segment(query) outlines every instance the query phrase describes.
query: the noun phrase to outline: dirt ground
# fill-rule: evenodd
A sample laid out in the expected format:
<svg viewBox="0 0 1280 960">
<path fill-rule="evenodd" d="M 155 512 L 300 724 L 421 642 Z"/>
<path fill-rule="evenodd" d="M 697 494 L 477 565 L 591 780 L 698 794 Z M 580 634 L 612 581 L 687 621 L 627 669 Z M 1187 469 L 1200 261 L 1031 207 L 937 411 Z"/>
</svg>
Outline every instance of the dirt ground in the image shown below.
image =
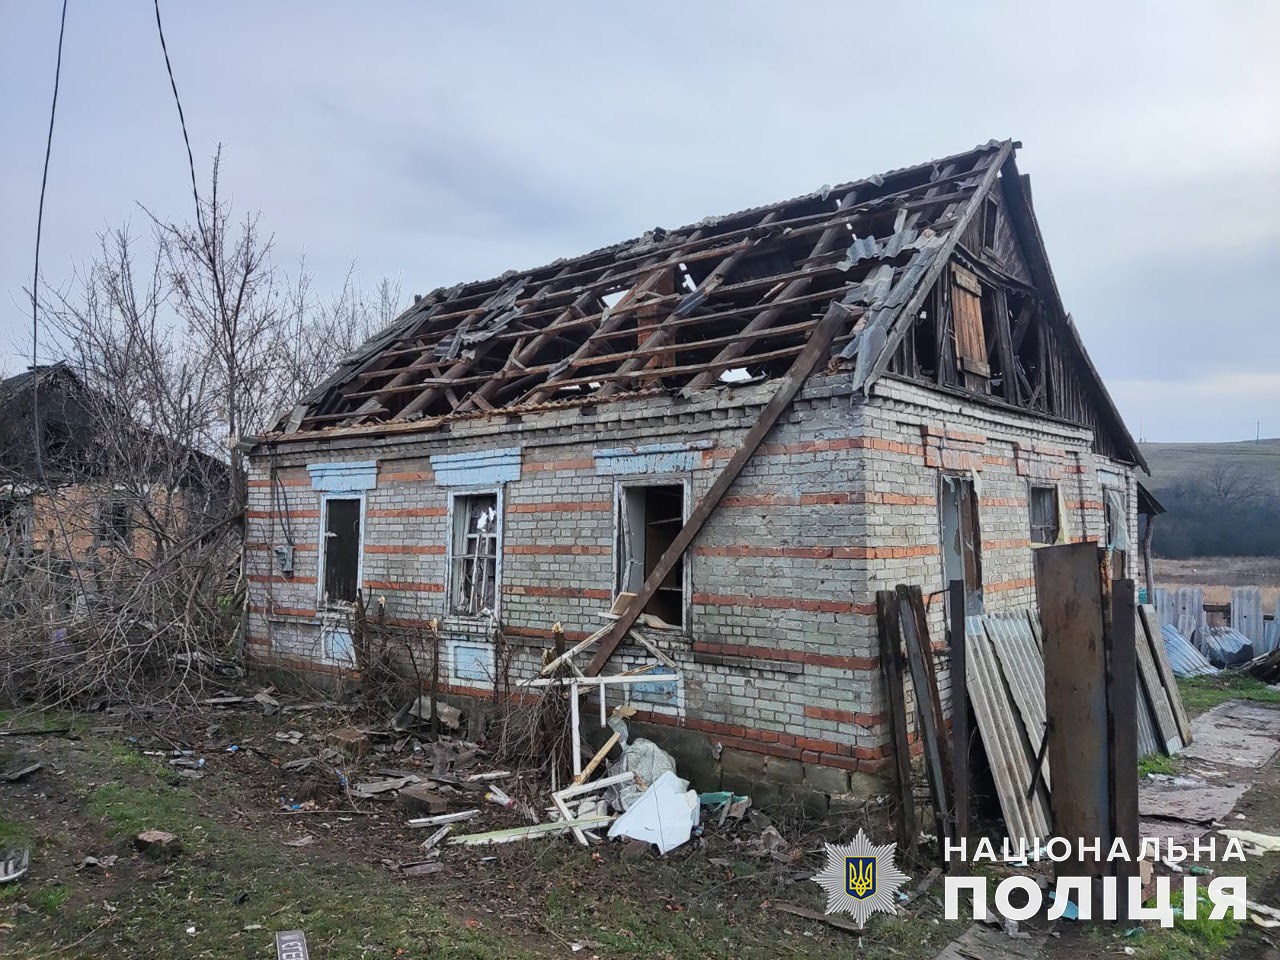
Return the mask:
<svg viewBox="0 0 1280 960">
<path fill-rule="evenodd" d="M 1204 586 L 1206 603 L 1229 603 L 1232 586 L 1259 586 L 1262 590 L 1264 612 L 1273 613 L 1280 591 L 1280 557 L 1214 557 L 1183 560 L 1154 558 L 1153 573 L 1157 586 L 1174 588 Z"/>
<path fill-rule="evenodd" d="M 968 924 L 942 921 L 942 883 L 936 882 L 895 916 L 875 915 L 861 936 L 781 911 L 783 903 L 821 912 L 823 894 L 809 878 L 823 865 L 823 838 L 847 837 L 868 819 L 853 816 L 825 827 L 757 817 L 715 828 L 664 858 L 634 842 L 583 848 L 564 837 L 485 847 L 444 847 L 440 873 L 408 878 L 392 868 L 421 858 L 416 847 L 429 831 L 411 830 L 392 796 L 352 802 L 321 768 L 291 772 L 281 766 L 324 749 L 333 730 L 353 723 L 350 714 L 332 707 L 264 716 L 254 708 L 205 709 L 144 726 L 110 714 L 0 717 L 0 728 L 69 727 L 68 733 L 0 738 L 0 773 L 40 762 L 44 768 L 14 783 L 0 782 L 0 847 L 31 847 L 33 866 L 22 882 L 0 886 L 0 955 L 24 958 L 273 957 L 273 932 L 303 929 L 315 958 L 413 957 L 740 958 L 815 957 L 932 958 Z M 1149 924 L 1140 936 L 1095 925 L 1056 929 L 1046 956 L 1099 958 L 1121 955 L 1126 946 L 1149 958 L 1278 957 L 1269 932 L 1248 924 L 1162 931 Z M 1251 830 L 1280 831 L 1280 775 L 1272 764 L 1241 804 Z M 352 784 L 369 778 L 378 767 L 413 768 L 414 756 L 390 753 L 396 740 L 387 737 L 362 758 L 339 766 Z M 1280 905 L 1280 853 L 1251 862 L 1251 898 Z M 482 806 L 484 814 L 456 834 L 519 825 L 520 816 L 464 794 L 455 808 Z M 143 829 L 163 829 L 177 835 L 181 849 L 161 855 L 136 851 L 132 838 Z M 169 763 L 173 749 L 189 750 L 205 765 L 187 773 Z M 906 863 L 909 894 L 933 863 Z M 771 821 L 786 839 L 775 848 L 760 838 Z M 1233 694 L 1226 686 L 1202 702 L 1206 707 Z M 296 744 L 276 737 L 290 730 L 303 734 Z M 519 779 L 504 783 L 514 795 L 521 792 Z M 118 858 L 106 868 L 83 862 Z"/>
<path fill-rule="evenodd" d="M 392 868 L 421 858 L 416 846 L 432 831 L 409 829 L 393 795 L 353 802 L 318 769 L 288 772 L 281 765 L 317 753 L 352 716 L 333 708 L 265 716 L 253 709 L 231 708 L 168 718 L 155 733 L 116 715 L 13 717 L 0 727 L 71 726 L 70 735 L 0 737 L 0 773 L 41 761 L 44 768 L 14 784 L 0 782 L 0 847 L 31 846 L 32 870 L 21 882 L 0 887 L 0 955 L 19 957 L 273 957 L 274 931 L 303 929 L 315 958 L 400 957 L 932 957 L 963 925 L 941 923 L 940 884 L 911 906 L 912 925 L 880 915 L 861 937 L 777 910 L 775 901 L 821 911 L 824 895 L 809 878 L 822 866 L 823 836 L 762 815 L 716 828 L 663 858 L 646 845 L 613 842 L 587 850 L 565 837 L 483 847 L 444 847 L 441 873 L 407 878 Z M 485 803 L 482 795 L 462 795 L 451 809 L 483 808 L 482 816 L 455 829 L 458 834 L 522 825 L 519 814 Z M 371 778 L 376 767 L 414 768 L 414 757 L 374 752 L 341 768 L 352 784 Z M 169 856 L 138 853 L 132 838 L 146 828 L 176 834 L 182 850 Z M 167 763 L 175 747 L 205 761 L 198 780 Z M 777 850 L 759 839 L 771 821 L 788 838 Z M 827 828 L 831 839 L 855 833 L 861 819 Z M 107 869 L 81 865 L 86 857 L 118 857 Z M 275 737 L 292 729 L 304 734 L 296 745 Z M 906 865 L 909 875 L 924 877 L 927 865 Z M 289 810 L 306 796 L 318 809 Z M 514 796 L 522 791 L 518 779 L 502 782 Z"/>
</svg>

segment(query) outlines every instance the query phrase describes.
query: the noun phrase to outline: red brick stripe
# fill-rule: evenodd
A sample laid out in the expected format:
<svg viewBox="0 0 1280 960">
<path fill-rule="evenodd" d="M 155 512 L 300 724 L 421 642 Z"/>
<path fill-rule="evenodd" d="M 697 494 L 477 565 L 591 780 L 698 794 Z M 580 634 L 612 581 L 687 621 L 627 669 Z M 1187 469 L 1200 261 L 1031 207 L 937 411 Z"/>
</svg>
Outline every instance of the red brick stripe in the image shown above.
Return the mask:
<svg viewBox="0 0 1280 960">
<path fill-rule="evenodd" d="M 750 645 L 725 644 L 706 641 L 694 641 L 692 648 L 694 652 L 742 657 L 746 658 L 801 663 L 810 665 L 859 670 L 878 669 L 879 663 L 878 658 L 867 658 L 821 654 L 802 650 L 787 650 Z"/>
<path fill-rule="evenodd" d="M 434 507 L 396 508 L 369 508 L 365 511 L 368 517 L 389 518 L 402 518 L 413 517 L 418 518 L 443 517 L 447 515 L 447 508 L 442 506 Z"/>
<path fill-rule="evenodd" d="M 371 590 L 388 590 L 408 592 L 441 593 L 445 590 L 442 584 L 435 583 L 374 581 L 365 581 L 365 587 Z"/>
<path fill-rule="evenodd" d="M 379 474 L 378 478 L 379 482 L 394 483 L 427 482 L 434 482 L 434 474 L 430 471 L 405 471 L 401 472 L 387 472 Z"/>
<path fill-rule="evenodd" d="M 703 605 L 731 606 L 818 612 L 849 613 L 867 615 L 874 615 L 876 611 L 874 603 L 856 603 L 849 601 L 811 600 L 795 597 L 749 597 L 699 593 L 694 593 L 693 602 Z"/>
<path fill-rule="evenodd" d="M 1034 580 L 1028 578 L 1023 579 L 1004 581 L 983 585 L 983 593 L 991 593 L 1008 592 L 1033 587 L 1034 585 Z"/>
<path fill-rule="evenodd" d="M 610 547 L 597 545 L 583 544 L 512 544 L 504 547 L 505 553 L 512 555 L 608 555 L 612 552 Z"/>
<path fill-rule="evenodd" d="M 509 503 L 506 508 L 508 513 L 518 514 L 566 513 L 587 512 L 612 512 L 613 504 L 607 500 L 592 500 L 590 501 L 535 501 L 515 503 Z"/>
<path fill-rule="evenodd" d="M 294 616 L 306 618 L 312 618 L 316 616 L 316 609 L 283 607 L 278 605 L 271 609 L 256 604 L 250 606 L 251 612 L 258 613 L 267 616 L 277 615 L 290 616 Z"/>
<path fill-rule="evenodd" d="M 884 716 L 880 714 L 874 714 L 855 712 L 812 706 L 805 706 L 804 715 L 809 718 L 827 720 L 840 723 L 853 724 L 871 730 L 884 724 Z"/>
</svg>

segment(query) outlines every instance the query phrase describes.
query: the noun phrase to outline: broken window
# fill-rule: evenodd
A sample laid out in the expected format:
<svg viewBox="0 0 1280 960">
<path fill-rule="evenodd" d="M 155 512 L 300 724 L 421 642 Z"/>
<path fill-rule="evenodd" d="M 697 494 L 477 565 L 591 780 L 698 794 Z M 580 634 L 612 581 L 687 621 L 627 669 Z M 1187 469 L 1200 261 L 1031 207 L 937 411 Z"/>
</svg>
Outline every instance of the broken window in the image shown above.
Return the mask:
<svg viewBox="0 0 1280 960">
<path fill-rule="evenodd" d="M 972 389 L 986 390 L 986 380 L 991 376 L 983 317 L 983 290 L 978 278 L 970 271 L 957 265 L 952 266 L 952 307 L 954 320 L 956 348 L 959 365 L 966 375 L 966 384 Z"/>
<path fill-rule="evenodd" d="M 1122 478 L 1109 475 L 1104 478 L 1102 485 L 1105 521 L 1106 548 L 1111 552 L 1112 564 L 1111 576 L 1117 580 L 1125 577 L 1127 553 L 1129 549 L 1128 522 L 1128 500 L 1126 486 Z"/>
<path fill-rule="evenodd" d="M 620 494 L 618 520 L 618 593 L 638 594 L 644 583 L 684 524 L 684 486 L 677 484 L 623 486 Z M 642 612 L 675 627 L 683 627 L 686 606 L 684 560 L 681 556 Z"/>
<path fill-rule="evenodd" d="M 451 569 L 450 614 L 466 616 L 478 616 L 494 609 L 497 591 L 498 525 L 498 499 L 496 493 L 459 495 L 453 499 L 453 535 Z"/>
<path fill-rule="evenodd" d="M 100 544 L 127 544 L 132 530 L 132 512 L 130 503 L 125 499 L 116 498 L 103 501 L 98 505 L 97 523 L 95 534 L 95 541 Z"/>
<path fill-rule="evenodd" d="M 996 245 L 999 216 L 999 208 L 997 202 L 988 197 L 984 202 L 982 226 L 982 246 L 988 250 L 994 250 Z"/>
<path fill-rule="evenodd" d="M 943 579 L 948 583 L 955 580 L 964 581 L 967 614 L 975 615 L 983 613 L 980 531 L 977 496 L 971 478 L 951 475 L 942 475 L 940 490 L 940 509 L 942 534 Z"/>
<path fill-rule="evenodd" d="M 360 498 L 326 498 L 324 502 L 323 548 L 324 600 L 329 603 L 354 603 L 359 589 L 359 577 L 361 502 Z"/>
<path fill-rule="evenodd" d="M 7 559 L 29 556 L 32 548 L 31 504 L 29 500 L 19 499 L 0 499 L 0 563 Z"/>
<path fill-rule="evenodd" d="M 1031 543 L 1036 544 L 1053 544 L 1058 541 L 1060 525 L 1057 488 L 1053 486 L 1032 486 L 1030 495 Z"/>
</svg>

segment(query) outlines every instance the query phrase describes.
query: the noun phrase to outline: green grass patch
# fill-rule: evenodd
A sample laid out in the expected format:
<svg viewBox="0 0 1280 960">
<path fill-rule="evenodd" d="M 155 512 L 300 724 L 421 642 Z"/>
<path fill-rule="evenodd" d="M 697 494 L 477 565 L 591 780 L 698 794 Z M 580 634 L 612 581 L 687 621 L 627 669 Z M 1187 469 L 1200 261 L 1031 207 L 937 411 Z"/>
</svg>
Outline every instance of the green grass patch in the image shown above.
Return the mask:
<svg viewBox="0 0 1280 960">
<path fill-rule="evenodd" d="M 72 895 L 72 891 L 70 887 L 62 885 L 57 885 L 33 891 L 27 894 L 27 900 L 34 907 L 47 913 L 52 913 L 58 910 Z"/>
<path fill-rule="evenodd" d="M 1182 888 L 1174 888 L 1170 899 L 1175 915 L 1173 928 L 1148 928 L 1145 935 L 1134 943 L 1139 956 L 1161 960 L 1205 960 L 1222 955 L 1229 944 L 1242 933 L 1245 924 L 1228 916 L 1217 920 L 1207 919 L 1213 907 L 1203 891 L 1198 897 L 1197 918 L 1189 919 L 1183 915 L 1184 905 Z M 1154 901 L 1149 899 L 1147 906 L 1153 905 Z"/>
<path fill-rule="evenodd" d="M 135 834 L 145 830 L 155 829 L 182 834 L 200 825 L 189 809 L 191 798 L 189 790 L 161 785 L 142 787 L 119 784 L 108 784 L 96 788 L 90 795 L 85 808 L 87 813 L 104 821 L 108 828 L 108 835 L 114 837 Z"/>
<path fill-rule="evenodd" d="M 1280 703 L 1280 690 L 1274 690 L 1259 680 L 1244 674 L 1224 672 L 1215 675 L 1177 679 L 1184 707 L 1190 716 L 1196 716 L 1228 700 L 1239 699 L 1268 703 Z"/>
<path fill-rule="evenodd" d="M 1162 754 L 1154 754 L 1140 759 L 1138 763 L 1138 771 L 1140 778 L 1153 774 L 1172 775 L 1174 771 L 1172 758 Z"/>
</svg>

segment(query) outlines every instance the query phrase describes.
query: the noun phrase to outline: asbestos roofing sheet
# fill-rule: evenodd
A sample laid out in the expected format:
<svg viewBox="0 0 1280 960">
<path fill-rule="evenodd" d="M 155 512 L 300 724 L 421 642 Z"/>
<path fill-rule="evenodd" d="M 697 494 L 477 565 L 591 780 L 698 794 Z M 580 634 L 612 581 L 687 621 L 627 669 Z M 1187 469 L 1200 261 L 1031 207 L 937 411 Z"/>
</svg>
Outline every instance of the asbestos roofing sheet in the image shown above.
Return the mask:
<svg viewBox="0 0 1280 960">
<path fill-rule="evenodd" d="M 1139 811 L 1141 816 L 1181 820 L 1197 823 L 1205 823 L 1224 820 L 1248 788 L 1248 784 L 1212 784 L 1198 778 L 1179 777 L 1159 780 L 1146 778 L 1139 785 Z"/>
<path fill-rule="evenodd" d="M 1139 688 L 1136 706 L 1137 745 L 1139 758 L 1166 752 L 1161 747 L 1153 723 L 1150 710 L 1145 697 Z"/>
<path fill-rule="evenodd" d="M 1136 643 L 1138 679 L 1139 757 L 1148 756 L 1157 752 L 1172 754 L 1179 752 L 1183 745 L 1179 728 L 1152 654 L 1143 624 L 1138 624 Z M 1143 741 L 1144 734 L 1143 719 L 1148 720 L 1153 740 L 1150 751 Z"/>
<path fill-rule="evenodd" d="M 1041 783 L 1030 800 L 1026 799 L 1032 782 L 1035 751 L 1025 735 L 1024 727 L 1011 693 L 1001 673 L 995 650 L 989 639 L 981 617 L 969 617 L 966 622 L 966 676 L 969 695 L 994 781 L 1009 837 L 1014 840 L 1048 836 L 1049 824 L 1047 788 Z"/>
<path fill-rule="evenodd" d="M 1280 746 L 1280 741 L 1275 732 L 1280 712 L 1268 706 L 1240 701 L 1228 701 L 1197 717 L 1193 722 L 1193 744 L 1184 751 L 1184 756 L 1194 759 L 1236 766 L 1260 768 L 1271 760 Z"/>
<path fill-rule="evenodd" d="M 1044 693 L 1044 665 L 1040 646 L 1032 631 L 1026 611 L 986 615 L 981 618 L 987 636 L 996 652 L 1002 674 L 1022 722 L 1025 737 L 1037 752 L 1044 735 L 1046 720 Z M 1052 786 L 1046 768 L 1045 783 Z"/>
</svg>

